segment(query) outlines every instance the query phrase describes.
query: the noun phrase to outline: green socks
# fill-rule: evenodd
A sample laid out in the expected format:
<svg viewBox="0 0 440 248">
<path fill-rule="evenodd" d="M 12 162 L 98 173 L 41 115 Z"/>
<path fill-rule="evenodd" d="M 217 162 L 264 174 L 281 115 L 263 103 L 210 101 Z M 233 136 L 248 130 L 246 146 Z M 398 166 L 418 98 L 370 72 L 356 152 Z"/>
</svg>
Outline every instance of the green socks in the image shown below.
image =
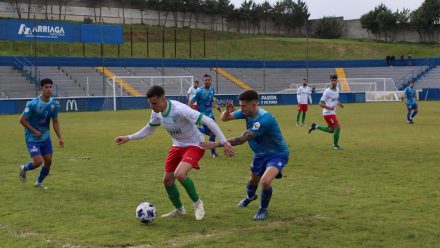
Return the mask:
<svg viewBox="0 0 440 248">
<path fill-rule="evenodd" d="M 306 112 L 302 112 L 302 122 L 304 125 L 306 114 Z"/>
<path fill-rule="evenodd" d="M 297 112 L 296 121 L 297 124 L 299 124 L 299 120 L 300 118 L 301 112 Z"/>
<path fill-rule="evenodd" d="M 334 139 L 334 146 L 338 146 L 339 137 L 340 133 L 340 129 L 338 128 L 337 130 L 336 128 L 333 135 Z"/>
<path fill-rule="evenodd" d="M 176 185 L 174 182 L 171 186 L 165 186 L 167 193 L 169 197 L 169 198 L 176 209 L 179 209 L 183 206 L 180 199 L 180 195 Z"/>
<path fill-rule="evenodd" d="M 182 182 L 181 183 L 184 187 L 185 188 L 187 193 L 193 202 L 197 202 L 199 200 L 199 196 L 198 195 L 194 184 L 192 180 L 188 177 Z"/>
<path fill-rule="evenodd" d="M 318 125 L 316 128 L 319 130 L 320 130 L 324 132 L 329 132 L 329 130 L 328 126 L 322 126 Z"/>
</svg>

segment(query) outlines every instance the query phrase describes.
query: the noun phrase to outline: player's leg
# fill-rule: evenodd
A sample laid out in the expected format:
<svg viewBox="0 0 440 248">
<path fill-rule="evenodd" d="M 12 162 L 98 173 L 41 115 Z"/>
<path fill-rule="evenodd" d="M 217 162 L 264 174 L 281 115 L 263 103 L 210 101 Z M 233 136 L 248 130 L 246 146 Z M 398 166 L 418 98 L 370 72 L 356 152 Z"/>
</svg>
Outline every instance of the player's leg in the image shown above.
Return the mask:
<svg viewBox="0 0 440 248">
<path fill-rule="evenodd" d="M 212 131 L 210 131 L 210 134 L 209 141 L 214 142 L 215 142 L 216 137 Z M 216 149 L 214 148 L 212 149 L 211 150 L 211 157 L 215 157 L 214 158 L 218 156 L 216 152 Z M 216 121 L 214 116 L 212 115 L 213 116 L 209 118 L 213 119 L 215 121 Z"/>
<path fill-rule="evenodd" d="M 299 124 L 301 113 L 301 108 L 299 104 L 298 104 L 297 108 L 298 112 L 297 110 L 296 121 L 296 126 L 299 126 L 300 122 Z"/>
<path fill-rule="evenodd" d="M 198 128 L 200 132 L 208 136 L 209 136 L 209 141 L 215 142 L 215 139 L 216 137 L 207 126 L 203 125 L 203 126 Z M 211 157 L 217 157 L 217 154 L 215 149 L 211 149 Z"/>
<path fill-rule="evenodd" d="M 172 203 L 175 209 L 169 213 L 162 215 L 162 217 L 172 217 L 185 214 L 185 210 L 183 205 L 180 199 L 180 194 L 177 187 L 175 183 L 175 179 L 174 174 L 177 167 L 181 159 L 181 155 L 179 149 L 175 147 L 171 147 L 167 156 L 165 164 L 165 171 L 163 181 L 168 197 Z"/>
<path fill-rule="evenodd" d="M 250 176 L 248 181 L 246 187 L 247 196 L 238 203 L 237 207 L 242 208 L 247 207 L 250 203 L 258 198 L 258 196 L 256 193 L 258 186 L 261 177 L 256 175 L 251 171 L 250 174 Z"/>
<path fill-rule="evenodd" d="M 414 117 L 416 116 L 418 112 L 418 108 L 417 104 L 413 104 L 413 108 L 412 106 L 413 111 L 410 118 L 411 118 L 411 122 L 413 122 Z"/>
<path fill-rule="evenodd" d="M 43 158 L 44 162 L 44 164 L 41 168 L 39 175 L 36 182 L 35 183 L 35 187 L 46 189 L 46 187 L 42 185 L 43 180 L 49 175 L 50 168 L 52 163 L 52 158 L 53 150 L 51 141 L 50 139 L 40 143 L 41 144 L 40 148 L 41 150 L 41 154 Z"/>
<path fill-rule="evenodd" d="M 303 108 L 302 111 L 302 118 L 301 125 L 304 126 L 305 124 L 305 122 L 306 114 L 308 110 L 308 106 L 309 105 L 305 104 L 301 107 Z"/>
<path fill-rule="evenodd" d="M 411 115 L 412 110 L 411 105 L 407 104 L 407 122 L 410 124 L 412 124 Z"/>
<path fill-rule="evenodd" d="M 31 161 L 24 165 L 21 165 L 20 168 L 19 177 L 22 182 L 26 182 L 26 172 L 37 168 L 43 164 L 43 158 L 41 154 L 40 143 L 38 142 L 26 142 L 27 148 L 30 155 L 32 159 Z"/>
<path fill-rule="evenodd" d="M 321 131 L 329 133 L 334 131 L 330 128 L 333 124 L 331 121 L 331 120 L 330 116 L 324 116 L 325 121 L 327 122 L 327 126 L 316 124 L 318 123 L 312 123 L 310 128 L 309 130 L 309 134 L 313 131 L 317 129 Z"/>
<path fill-rule="evenodd" d="M 284 167 L 287 163 L 288 159 L 287 157 L 278 157 L 268 161 L 266 170 L 262 176 L 260 181 L 262 188 L 261 196 L 260 205 L 259 209 L 254 217 L 254 220 L 263 220 L 267 217 L 268 213 L 268 209 L 272 194 L 273 191 L 272 186 L 272 182 L 274 178 L 282 178 L 282 171 Z"/>
<path fill-rule="evenodd" d="M 192 168 L 199 169 L 198 161 L 203 157 L 204 150 L 198 147 L 188 147 L 183 155 L 181 160 L 174 173 L 174 177 L 180 182 L 193 202 L 193 204 L 195 211 L 195 216 L 197 221 L 203 219 L 205 213 L 203 203 L 198 194 L 194 183 L 192 179 L 188 175 L 188 174 Z"/>
<path fill-rule="evenodd" d="M 333 147 L 335 150 L 341 150 L 341 148 L 338 143 L 340 135 L 340 132 L 341 128 L 339 122 L 336 122 L 336 123 L 334 127 L 334 131 L 333 136 L 334 140 Z"/>
</svg>

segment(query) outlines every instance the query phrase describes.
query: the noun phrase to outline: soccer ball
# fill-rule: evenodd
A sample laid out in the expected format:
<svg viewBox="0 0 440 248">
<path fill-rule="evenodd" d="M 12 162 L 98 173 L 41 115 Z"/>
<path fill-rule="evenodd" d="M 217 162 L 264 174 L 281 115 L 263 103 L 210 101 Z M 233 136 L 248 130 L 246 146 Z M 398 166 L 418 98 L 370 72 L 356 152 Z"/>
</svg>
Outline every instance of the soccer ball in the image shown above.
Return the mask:
<svg viewBox="0 0 440 248">
<path fill-rule="evenodd" d="M 154 205 L 154 204 L 148 202 L 144 202 L 140 204 L 139 204 L 137 208 L 136 209 L 136 218 L 143 223 L 148 224 L 152 222 L 155 219 L 156 215 L 156 209 Z"/>
</svg>

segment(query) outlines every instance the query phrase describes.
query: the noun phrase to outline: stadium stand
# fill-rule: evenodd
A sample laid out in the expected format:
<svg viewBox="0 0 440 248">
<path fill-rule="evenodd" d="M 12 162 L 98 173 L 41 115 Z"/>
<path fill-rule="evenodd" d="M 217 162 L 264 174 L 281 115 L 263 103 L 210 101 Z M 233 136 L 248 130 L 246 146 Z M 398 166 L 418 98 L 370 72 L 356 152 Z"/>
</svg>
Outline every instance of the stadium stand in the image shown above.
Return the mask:
<svg viewBox="0 0 440 248">
<path fill-rule="evenodd" d="M 328 81 L 329 75 L 336 72 L 336 68 L 311 68 L 307 69 L 303 68 L 219 68 L 224 73 L 218 73 L 213 68 L 188 67 L 106 67 L 107 75 L 103 75 L 102 70 L 98 67 L 41 66 L 37 67 L 39 79 L 48 77 L 54 80 L 55 86 L 55 93 L 57 97 L 78 96 L 113 96 L 113 88 L 107 79 L 113 75 L 120 76 L 193 76 L 194 80 L 198 80 L 203 84 L 203 74 L 209 74 L 213 77 L 214 88 L 217 81 L 219 94 L 234 94 L 243 91 L 247 86 L 261 92 L 294 92 L 301 79 L 308 77 L 310 87 L 318 84 L 325 85 Z M 19 71 L 12 68 L 3 66 L 1 70 L 0 98 L 23 98 L 35 96 L 35 88 Z M 345 73 L 347 78 L 391 78 L 396 81 L 420 67 L 412 66 L 400 66 L 398 67 L 366 67 L 344 68 Z M 117 83 L 117 95 L 128 96 L 144 95 L 152 80 L 144 79 L 125 79 Z M 159 84 L 165 87 L 167 94 L 174 95 L 185 95 L 190 83 L 186 81 L 181 89 L 180 79 L 169 79 L 163 80 L 155 79 L 154 84 Z M 440 68 L 435 68 L 422 78 L 418 84 L 418 88 L 425 87 L 437 87 L 440 80 Z M 350 85 L 351 91 L 367 91 L 367 89 Z M 395 90 L 393 85 L 389 83 L 387 90 Z"/>
<path fill-rule="evenodd" d="M 28 98 L 35 97 L 36 91 L 34 85 L 29 83 L 29 81 L 18 71 L 9 66 L 0 66 L 0 98 L 4 99 L 5 98 Z"/>
<path fill-rule="evenodd" d="M 428 73 L 421 78 L 416 82 L 416 86 L 418 89 L 427 88 L 440 88 L 440 67 L 435 67 Z"/>
</svg>

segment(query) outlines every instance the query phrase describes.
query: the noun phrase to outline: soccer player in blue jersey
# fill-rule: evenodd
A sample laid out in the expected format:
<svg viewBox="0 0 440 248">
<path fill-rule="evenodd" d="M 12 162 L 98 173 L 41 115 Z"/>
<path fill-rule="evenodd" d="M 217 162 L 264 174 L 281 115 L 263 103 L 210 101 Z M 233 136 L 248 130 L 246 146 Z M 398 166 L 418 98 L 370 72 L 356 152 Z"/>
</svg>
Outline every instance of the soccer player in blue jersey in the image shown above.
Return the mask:
<svg viewBox="0 0 440 248">
<path fill-rule="evenodd" d="M 20 180 L 24 183 L 26 180 L 26 172 L 37 168 L 42 165 L 39 175 L 35 184 L 35 187 L 45 189 L 47 188 L 41 183 L 48 176 L 52 162 L 52 156 L 53 150 L 50 135 L 50 119 L 52 119 L 53 127 L 58 138 L 59 144 L 61 148 L 65 146 L 61 135 L 60 126 L 58 118 L 58 105 L 52 97 L 52 89 L 53 83 L 51 79 L 43 79 L 40 83 L 40 88 L 41 92 L 40 96 L 27 103 L 26 107 L 20 118 L 20 122 L 25 128 L 25 136 L 27 148 L 32 160 L 25 165 L 21 165 L 19 175 Z"/>
<path fill-rule="evenodd" d="M 254 217 L 254 220 L 263 220 L 267 217 L 269 203 L 273 192 L 271 184 L 274 178 L 281 178 L 283 169 L 288 161 L 289 151 L 277 122 L 271 114 L 258 106 L 258 95 L 256 91 L 252 90 L 247 90 L 239 95 L 240 109 L 236 111 L 232 102 L 228 102 L 225 110 L 221 116 L 222 121 L 227 121 L 239 119 L 245 119 L 247 130 L 240 136 L 229 140 L 232 146 L 244 144 L 247 141 L 254 154 L 251 170 L 251 174 L 246 187 L 247 195 L 238 205 L 239 208 L 247 207 L 249 203 L 257 199 L 256 191 L 260 182 L 262 187 L 260 205 L 258 210 Z M 203 142 L 202 146 L 206 148 L 221 146 L 220 142 Z"/>
<path fill-rule="evenodd" d="M 197 110 L 201 113 L 208 117 L 213 119 L 215 122 L 215 118 L 211 108 L 215 107 L 219 112 L 222 112 L 216 101 L 215 96 L 215 90 L 211 87 L 212 79 L 209 74 L 205 74 L 203 78 L 204 82 L 204 87 L 198 88 L 194 96 L 190 101 L 188 105 L 192 108 L 195 109 L 194 103 L 197 103 Z M 214 134 L 207 126 L 204 125 L 198 129 L 204 134 L 209 136 L 209 141 L 214 142 L 216 137 Z M 215 149 L 211 149 L 211 157 L 216 157 L 218 156 Z"/>
<path fill-rule="evenodd" d="M 404 99 L 406 103 L 407 107 L 407 122 L 410 124 L 414 124 L 413 120 L 416 115 L 418 112 L 418 106 L 416 102 L 416 90 L 414 86 L 414 81 L 410 81 L 409 85 L 405 90 L 404 95 Z"/>
</svg>

